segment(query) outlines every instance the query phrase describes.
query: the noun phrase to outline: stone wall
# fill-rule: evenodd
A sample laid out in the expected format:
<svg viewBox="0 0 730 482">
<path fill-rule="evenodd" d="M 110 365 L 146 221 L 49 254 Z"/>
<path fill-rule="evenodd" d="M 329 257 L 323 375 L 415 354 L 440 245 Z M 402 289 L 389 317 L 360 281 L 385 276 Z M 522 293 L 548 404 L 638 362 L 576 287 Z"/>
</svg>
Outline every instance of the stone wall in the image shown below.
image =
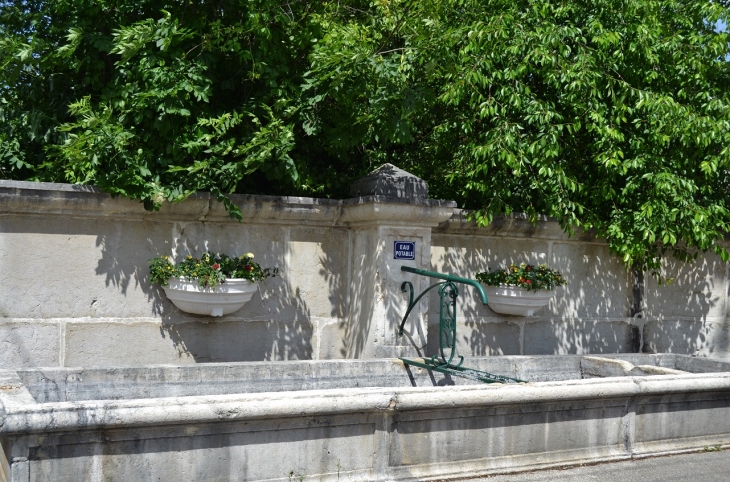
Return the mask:
<svg viewBox="0 0 730 482">
<path fill-rule="evenodd" d="M 535 226 L 521 218 L 502 219 L 485 229 L 480 229 L 457 216 L 442 225 L 433 235 L 433 264 L 437 271 L 458 272 L 470 277 L 489 268 L 506 268 L 510 262 L 536 264 L 545 263 L 564 274 L 569 285 L 559 289 L 548 307 L 532 317 L 519 317 L 497 314 L 478 303 L 474 296 L 466 296 L 459 339 L 461 351 L 474 355 L 558 354 L 636 352 L 639 348 L 640 335 L 630 320 L 629 308 L 632 302 L 632 285 L 627 272 L 615 257 L 611 256 L 605 243 L 590 237 L 570 238 L 562 231 L 557 223 L 545 220 Z"/>
<path fill-rule="evenodd" d="M 670 285 L 659 285 L 657 278 L 643 272 L 640 281 L 611 254 L 605 241 L 583 233 L 570 238 L 555 221 L 543 220 L 534 225 L 519 215 L 499 219 L 484 229 L 468 222 L 458 210 L 454 216 L 432 231 L 432 266 L 435 271 L 456 273 L 468 277 L 491 268 L 505 267 L 510 263 L 545 263 L 563 273 L 569 284 L 559 289 L 547 308 L 532 317 L 501 316 L 481 304 L 470 288 L 463 301 L 461 322 L 457 331 L 460 353 L 474 356 L 497 355 L 583 354 L 640 352 L 651 353 L 676 353 L 705 356 L 725 356 L 729 349 L 726 300 L 728 296 L 728 265 L 709 252 L 690 265 L 671 259 L 665 260 L 661 274 L 662 278 L 674 278 Z M 429 332 L 435 332 L 438 321 L 438 295 L 432 294 Z M 428 340 L 430 353 L 437 349 L 438 340 L 434 336 Z M 641 308 L 637 313 L 634 307 L 636 301 Z"/>
<path fill-rule="evenodd" d="M 652 277 L 645 276 L 643 318 L 631 318 L 634 282 L 601 241 L 586 236 L 569 239 L 555 222 L 544 219 L 534 226 L 517 217 L 498 220 L 485 229 L 468 224 L 452 202 L 429 200 L 408 181 L 407 189 L 383 191 L 379 181 L 359 184 L 356 198 L 345 200 L 252 196 L 234 196 L 244 215 L 243 223 L 230 219 L 219 204 L 204 193 L 156 212 L 146 212 L 138 202 L 113 197 L 86 186 L 0 181 L 0 367 L 141 365 L 145 364 L 386 357 L 435 353 L 437 345 L 438 301 L 426 296 L 408 320 L 406 338 L 395 334 L 406 305 L 399 283 L 410 279 L 418 292 L 429 285 L 428 279 L 399 271 L 402 265 L 473 277 L 475 272 L 510 262 L 546 262 L 564 273 L 569 283 L 539 317 L 500 317 L 478 303 L 469 288 L 463 288 L 459 310 L 459 351 L 466 355 L 604 353 L 645 351 L 714 354 L 728 351 L 726 315 L 727 265 L 709 255 L 688 266 L 668 262 L 665 274 L 677 277 L 672 286 L 657 286 Z M 160 288 L 148 282 L 148 260 L 161 254 L 179 258 L 207 250 L 236 254 L 252 251 L 263 266 L 279 266 L 283 275 L 261 282 L 253 300 L 232 316 L 216 318 L 187 315 L 171 305 Z M 393 260 L 393 241 L 416 241 L 415 261 Z"/>
</svg>

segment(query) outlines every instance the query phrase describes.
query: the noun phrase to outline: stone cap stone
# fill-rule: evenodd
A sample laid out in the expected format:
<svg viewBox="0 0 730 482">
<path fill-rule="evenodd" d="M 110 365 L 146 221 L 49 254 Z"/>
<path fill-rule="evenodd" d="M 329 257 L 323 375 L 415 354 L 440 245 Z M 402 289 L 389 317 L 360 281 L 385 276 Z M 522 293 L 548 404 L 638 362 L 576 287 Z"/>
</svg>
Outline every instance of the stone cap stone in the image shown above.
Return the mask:
<svg viewBox="0 0 730 482">
<path fill-rule="evenodd" d="M 366 176 L 354 182 L 350 187 L 350 195 L 353 197 L 376 196 L 385 196 L 391 198 L 399 198 L 425 200 L 428 199 L 428 186 L 425 181 L 391 164 L 386 163 Z"/>
</svg>

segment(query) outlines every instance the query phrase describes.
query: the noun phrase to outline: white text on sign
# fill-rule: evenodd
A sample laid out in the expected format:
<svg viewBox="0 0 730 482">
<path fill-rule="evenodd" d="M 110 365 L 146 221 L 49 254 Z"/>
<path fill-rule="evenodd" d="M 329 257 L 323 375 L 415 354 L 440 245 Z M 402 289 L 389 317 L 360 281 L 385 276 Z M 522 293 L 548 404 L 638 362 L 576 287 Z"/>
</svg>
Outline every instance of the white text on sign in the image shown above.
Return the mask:
<svg viewBox="0 0 730 482">
<path fill-rule="evenodd" d="M 415 260 L 415 241 L 394 241 L 394 259 Z"/>
</svg>

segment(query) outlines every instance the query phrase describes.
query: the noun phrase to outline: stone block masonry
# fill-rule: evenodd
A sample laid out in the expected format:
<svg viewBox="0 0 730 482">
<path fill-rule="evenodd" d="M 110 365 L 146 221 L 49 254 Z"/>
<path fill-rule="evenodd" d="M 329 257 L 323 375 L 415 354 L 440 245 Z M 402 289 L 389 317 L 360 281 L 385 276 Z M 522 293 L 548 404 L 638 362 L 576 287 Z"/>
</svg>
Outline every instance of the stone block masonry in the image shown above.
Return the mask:
<svg viewBox="0 0 730 482">
<path fill-rule="evenodd" d="M 108 195 L 88 186 L 0 181 L 0 339 L 0 367 L 137 365 L 142 364 L 397 357 L 434 354 L 437 346 L 438 305 L 434 290 L 409 317 L 403 338 L 395 333 L 407 304 L 399 284 L 408 279 L 417 293 L 429 285 L 429 279 L 400 272 L 401 265 L 471 277 L 477 272 L 514 262 L 547 263 L 563 272 L 569 283 L 538 316 L 527 318 L 498 315 L 480 304 L 468 287 L 462 290 L 459 305 L 458 350 L 466 356 L 592 353 L 659 352 L 722 356 L 729 350 L 727 317 L 728 266 L 710 254 L 691 265 L 666 262 L 664 276 L 677 278 L 673 286 L 658 286 L 648 274 L 644 275 L 641 316 L 633 317 L 634 279 L 608 251 L 605 243 L 585 233 L 570 239 L 553 220 L 541 219 L 535 226 L 518 216 L 499 219 L 484 229 L 469 223 L 454 202 L 427 199 L 428 189 L 421 179 L 386 165 L 352 187 L 354 198 L 345 200 L 234 195 L 244 215 L 243 223 L 230 219 L 220 204 L 206 194 L 194 195 L 183 203 L 163 206 L 160 212 L 145 212 L 140 203 Z M 231 316 L 216 319 L 180 313 L 148 279 L 148 260 L 161 254 L 179 258 L 207 250 L 230 253 L 254 252 L 261 265 L 280 267 L 282 275 L 262 282 L 252 301 Z M 415 242 L 414 261 L 394 259 L 395 241 Z"/>
<path fill-rule="evenodd" d="M 609 357 L 488 357 L 467 360 L 471 366 L 518 375 L 531 383 L 504 385 L 472 384 L 404 365 L 395 360 L 357 360 L 212 364 L 124 368 L 0 370 L 0 480 L 12 482 L 144 481 L 278 481 L 305 480 L 338 481 L 416 481 L 439 480 L 631 458 L 730 446 L 730 376 L 728 362 L 683 356 L 634 354 Z M 580 379 L 584 375 L 612 378 Z"/>
</svg>

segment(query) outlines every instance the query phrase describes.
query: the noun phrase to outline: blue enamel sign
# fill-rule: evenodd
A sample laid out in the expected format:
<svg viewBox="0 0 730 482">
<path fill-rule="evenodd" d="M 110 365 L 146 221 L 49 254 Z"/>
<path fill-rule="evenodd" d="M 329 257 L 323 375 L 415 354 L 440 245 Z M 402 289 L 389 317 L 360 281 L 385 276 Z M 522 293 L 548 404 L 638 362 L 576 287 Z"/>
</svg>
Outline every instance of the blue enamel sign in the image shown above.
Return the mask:
<svg viewBox="0 0 730 482">
<path fill-rule="evenodd" d="M 394 241 L 394 259 L 409 260 L 415 260 L 415 241 Z"/>
</svg>

